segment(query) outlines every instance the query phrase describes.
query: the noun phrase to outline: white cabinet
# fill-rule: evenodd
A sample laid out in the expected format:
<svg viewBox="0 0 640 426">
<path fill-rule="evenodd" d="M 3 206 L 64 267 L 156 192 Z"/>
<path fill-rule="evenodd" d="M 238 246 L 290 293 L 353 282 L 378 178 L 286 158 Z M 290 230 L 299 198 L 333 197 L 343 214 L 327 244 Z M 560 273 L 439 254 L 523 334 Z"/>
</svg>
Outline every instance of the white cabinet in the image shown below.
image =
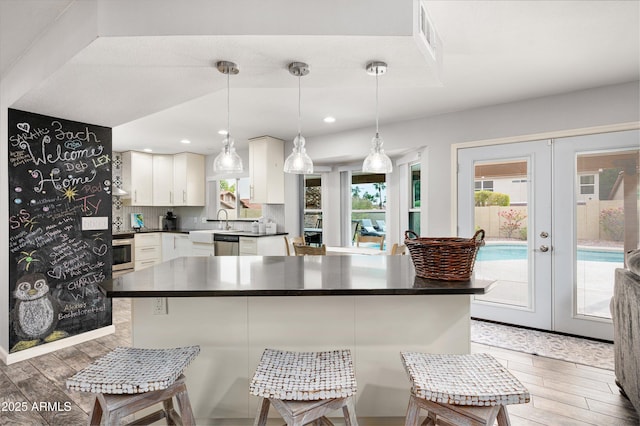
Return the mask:
<svg viewBox="0 0 640 426">
<path fill-rule="evenodd" d="M 191 250 L 191 256 L 214 256 L 215 254 L 214 248 L 214 244 L 202 243 L 193 242 Z"/>
<path fill-rule="evenodd" d="M 249 139 L 249 145 L 250 195 L 251 201 L 256 203 L 277 204 L 284 204 L 284 174 L 283 170 L 284 156 L 284 141 L 267 136 L 264 136 L 259 138 Z"/>
<path fill-rule="evenodd" d="M 122 154 L 122 188 L 130 195 L 125 200 L 126 204 L 133 206 L 149 206 L 153 204 L 153 181 L 152 177 L 153 171 L 153 155 L 134 151 L 127 151 Z"/>
<path fill-rule="evenodd" d="M 141 234 L 135 234 L 135 270 L 138 270 L 146 268 L 162 262 L 162 252 L 161 233 L 143 233 Z"/>
<path fill-rule="evenodd" d="M 174 184 L 174 155 L 153 155 L 153 206 L 173 206 Z"/>
<path fill-rule="evenodd" d="M 161 235 L 162 241 L 162 260 L 166 261 L 181 257 L 190 256 L 192 255 L 192 244 L 188 234 L 172 233 L 164 233 Z"/>
<path fill-rule="evenodd" d="M 286 255 L 286 249 L 284 239 L 282 235 L 278 236 L 248 237 L 240 237 L 239 242 L 239 254 L 242 255 L 277 256 L 282 256 Z"/>
<path fill-rule="evenodd" d="M 173 202 L 173 206 L 205 206 L 205 170 L 204 155 L 189 153 L 181 153 L 173 156 L 173 189 L 174 193 Z"/>
<path fill-rule="evenodd" d="M 205 206 L 205 157 L 199 154 L 183 153 L 172 155 L 155 155 L 133 151 L 127 151 L 122 154 L 123 168 L 122 179 L 123 183 L 122 188 L 129 193 L 129 197 L 125 199 L 126 205 L 137 206 Z"/>
</svg>

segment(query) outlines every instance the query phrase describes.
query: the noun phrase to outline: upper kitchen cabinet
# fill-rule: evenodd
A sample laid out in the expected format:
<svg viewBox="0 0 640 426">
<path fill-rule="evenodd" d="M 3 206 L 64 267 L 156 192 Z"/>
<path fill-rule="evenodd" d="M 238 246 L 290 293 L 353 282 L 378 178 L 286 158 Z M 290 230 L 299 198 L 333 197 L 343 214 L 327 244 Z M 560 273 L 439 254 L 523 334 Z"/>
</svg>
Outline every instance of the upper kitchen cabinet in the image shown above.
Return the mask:
<svg viewBox="0 0 640 426">
<path fill-rule="evenodd" d="M 252 203 L 273 204 L 284 204 L 284 174 L 283 170 L 284 154 L 284 141 L 267 136 L 263 136 L 258 138 L 250 139 L 249 144 L 250 196 Z"/>
<path fill-rule="evenodd" d="M 181 153 L 173 156 L 173 206 L 205 206 L 205 156 L 191 153 Z"/>
<path fill-rule="evenodd" d="M 150 154 L 133 151 L 122 152 L 122 188 L 129 193 L 128 204 L 135 206 L 149 206 L 153 205 L 153 181 L 151 177 L 153 173 L 153 156 Z"/>
<path fill-rule="evenodd" d="M 174 202 L 174 155 L 153 155 L 153 206 L 172 206 Z"/>
</svg>

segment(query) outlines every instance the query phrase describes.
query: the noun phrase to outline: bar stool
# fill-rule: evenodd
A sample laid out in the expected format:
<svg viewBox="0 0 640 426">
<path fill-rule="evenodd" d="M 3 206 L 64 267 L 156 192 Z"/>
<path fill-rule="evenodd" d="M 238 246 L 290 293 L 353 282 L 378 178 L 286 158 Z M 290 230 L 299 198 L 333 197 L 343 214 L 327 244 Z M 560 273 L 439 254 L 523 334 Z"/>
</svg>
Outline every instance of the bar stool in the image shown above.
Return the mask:
<svg viewBox="0 0 640 426">
<path fill-rule="evenodd" d="M 459 355 L 414 353 L 410 352 L 401 352 L 401 357 L 412 387 L 404 426 L 417 426 L 421 407 L 428 411 L 428 417 L 422 425 L 436 425 L 439 416 L 449 423 L 469 425 L 493 425 L 497 417 L 498 425 L 510 425 L 506 405 L 530 402 L 530 395 L 527 389 L 505 368 L 493 357 L 484 353 Z"/>
<path fill-rule="evenodd" d="M 168 424 L 196 425 L 190 404 L 183 371 L 199 353 L 200 346 L 192 346 L 170 349 L 149 349 L 118 347 L 66 380 L 67 389 L 97 394 L 89 419 L 88 425 L 100 425 L 103 416 L 106 425 L 119 424 L 122 419 L 127 416 L 156 404 L 163 403 L 163 408 L 136 421 L 135 424 L 149 424 L 166 417 Z M 175 395 L 181 415 L 174 410 L 172 399 Z"/>
<path fill-rule="evenodd" d="M 259 364 L 250 384 L 250 395 L 262 397 L 253 426 L 265 426 L 269 409 L 271 403 L 283 418 L 288 426 L 301 426 L 315 421 L 317 425 L 334 425 L 324 416 L 330 412 L 342 408 L 346 426 L 358 426 L 354 405 L 354 398 L 356 391 L 356 382 L 350 350 L 338 350 L 322 352 L 294 352 L 266 349 L 263 354 Z"/>
</svg>

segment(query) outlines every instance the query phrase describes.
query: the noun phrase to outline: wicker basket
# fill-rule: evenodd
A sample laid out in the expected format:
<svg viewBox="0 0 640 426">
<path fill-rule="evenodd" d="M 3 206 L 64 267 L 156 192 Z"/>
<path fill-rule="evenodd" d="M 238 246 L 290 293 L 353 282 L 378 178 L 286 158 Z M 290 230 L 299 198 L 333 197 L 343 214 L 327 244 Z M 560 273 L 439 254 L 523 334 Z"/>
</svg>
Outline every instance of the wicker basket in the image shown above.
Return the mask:
<svg viewBox="0 0 640 426">
<path fill-rule="evenodd" d="M 405 243 L 410 253 L 418 277 L 437 280 L 458 281 L 468 281 L 471 277 L 477 252 L 484 243 L 485 232 L 481 229 L 476 232 L 472 238 L 468 239 L 447 237 L 433 238 L 420 237 L 413 231 L 405 231 Z"/>
</svg>

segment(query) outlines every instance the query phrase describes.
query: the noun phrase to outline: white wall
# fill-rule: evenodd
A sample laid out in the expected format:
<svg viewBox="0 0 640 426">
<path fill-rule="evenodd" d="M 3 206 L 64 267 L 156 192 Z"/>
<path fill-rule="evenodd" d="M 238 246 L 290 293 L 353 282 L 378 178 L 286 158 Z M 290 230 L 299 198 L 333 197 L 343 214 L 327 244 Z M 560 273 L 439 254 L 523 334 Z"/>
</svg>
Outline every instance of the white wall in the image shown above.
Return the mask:
<svg viewBox="0 0 640 426">
<path fill-rule="evenodd" d="M 451 189 L 451 144 L 517 137 L 525 139 L 527 135 L 559 132 L 603 126 L 640 121 L 640 83 L 633 82 L 504 104 L 479 108 L 397 123 L 385 123 L 382 116 L 381 131 L 385 140 L 385 148 L 389 151 L 393 149 L 427 147 L 428 156 L 423 157 L 422 171 L 423 189 L 426 193 L 421 213 L 422 235 L 439 236 L 451 235 L 455 219 L 452 215 L 452 204 L 455 197 Z M 306 146 L 310 157 L 327 157 L 329 153 L 339 152 L 346 156 L 361 155 L 363 159 L 369 149 L 371 128 L 307 139 Z M 324 220 L 338 223 L 340 219 L 326 218 Z M 333 209 L 331 215 L 339 214 L 339 209 Z M 288 198 L 286 203 L 293 203 L 294 199 Z M 387 206 L 392 209 L 399 206 Z M 396 233 L 402 230 L 391 230 Z"/>
</svg>

